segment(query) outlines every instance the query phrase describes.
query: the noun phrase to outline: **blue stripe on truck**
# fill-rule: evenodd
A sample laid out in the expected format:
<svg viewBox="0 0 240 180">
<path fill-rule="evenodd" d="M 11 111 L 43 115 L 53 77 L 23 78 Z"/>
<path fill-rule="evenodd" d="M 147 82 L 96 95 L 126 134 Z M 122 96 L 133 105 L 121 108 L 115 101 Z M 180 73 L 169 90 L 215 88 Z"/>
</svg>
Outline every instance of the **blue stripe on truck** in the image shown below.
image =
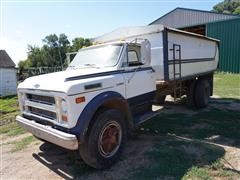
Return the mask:
<svg viewBox="0 0 240 180">
<path fill-rule="evenodd" d="M 151 67 L 143 67 L 137 66 L 136 68 L 129 70 L 120 70 L 105 72 L 92 74 L 84 75 L 69 77 L 65 79 L 65 82 L 69 81 L 78 80 L 90 78 L 105 76 L 117 74 L 128 73 L 137 72 L 135 71 L 140 71 L 153 70 L 153 68 Z"/>
</svg>

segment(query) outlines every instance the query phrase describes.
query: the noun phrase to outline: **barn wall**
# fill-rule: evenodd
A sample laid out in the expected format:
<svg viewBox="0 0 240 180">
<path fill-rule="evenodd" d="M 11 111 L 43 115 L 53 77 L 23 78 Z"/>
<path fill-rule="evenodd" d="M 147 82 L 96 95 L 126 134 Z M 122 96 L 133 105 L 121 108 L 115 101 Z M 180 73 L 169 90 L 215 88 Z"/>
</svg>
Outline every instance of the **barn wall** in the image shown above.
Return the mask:
<svg viewBox="0 0 240 180">
<path fill-rule="evenodd" d="M 240 23 L 240 19 L 232 19 L 234 20 L 223 21 L 210 23 L 206 25 L 207 36 L 215 38 L 220 40 L 220 54 L 219 65 L 218 67 L 220 71 L 230 72 L 235 73 L 240 73 Z"/>
<path fill-rule="evenodd" d="M 14 68 L 0 68 L 0 96 L 14 95 L 17 94 L 17 84 L 16 73 L 16 69 Z"/>
</svg>

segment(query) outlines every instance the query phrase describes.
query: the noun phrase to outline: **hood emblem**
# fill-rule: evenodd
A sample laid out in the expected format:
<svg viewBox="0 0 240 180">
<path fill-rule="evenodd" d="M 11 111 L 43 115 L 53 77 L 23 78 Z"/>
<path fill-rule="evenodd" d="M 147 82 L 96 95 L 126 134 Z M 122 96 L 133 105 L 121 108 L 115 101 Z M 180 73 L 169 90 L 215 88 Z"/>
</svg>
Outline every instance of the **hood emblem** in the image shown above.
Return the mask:
<svg viewBox="0 0 240 180">
<path fill-rule="evenodd" d="M 35 88 L 39 88 L 41 86 L 39 84 L 35 84 L 34 87 Z"/>
</svg>

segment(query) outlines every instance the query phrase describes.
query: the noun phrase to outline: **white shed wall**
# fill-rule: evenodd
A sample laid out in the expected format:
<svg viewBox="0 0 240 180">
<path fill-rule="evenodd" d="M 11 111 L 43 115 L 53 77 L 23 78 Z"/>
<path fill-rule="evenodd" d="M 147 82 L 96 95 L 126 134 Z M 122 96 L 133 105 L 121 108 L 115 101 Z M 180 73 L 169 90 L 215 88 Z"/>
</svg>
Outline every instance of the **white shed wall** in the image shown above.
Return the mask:
<svg viewBox="0 0 240 180">
<path fill-rule="evenodd" d="M 12 68 L 0 68 L 0 96 L 14 95 L 17 94 L 17 82 L 16 73 L 16 69 Z"/>
</svg>

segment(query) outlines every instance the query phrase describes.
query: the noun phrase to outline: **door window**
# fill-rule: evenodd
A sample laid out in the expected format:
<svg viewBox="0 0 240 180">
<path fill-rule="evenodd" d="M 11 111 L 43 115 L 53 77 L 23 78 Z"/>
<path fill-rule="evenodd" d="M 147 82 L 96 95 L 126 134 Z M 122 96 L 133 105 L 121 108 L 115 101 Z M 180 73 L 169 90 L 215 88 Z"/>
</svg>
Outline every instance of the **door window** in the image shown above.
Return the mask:
<svg viewBox="0 0 240 180">
<path fill-rule="evenodd" d="M 129 46 L 128 47 L 127 62 L 127 66 L 132 67 L 132 66 L 136 66 L 143 65 L 140 60 L 140 47 L 135 45 L 131 45 Z"/>
<path fill-rule="evenodd" d="M 136 51 L 132 50 L 130 51 L 128 51 L 128 64 L 129 66 L 133 66 L 140 63 L 139 62 L 138 56 Z"/>
</svg>

